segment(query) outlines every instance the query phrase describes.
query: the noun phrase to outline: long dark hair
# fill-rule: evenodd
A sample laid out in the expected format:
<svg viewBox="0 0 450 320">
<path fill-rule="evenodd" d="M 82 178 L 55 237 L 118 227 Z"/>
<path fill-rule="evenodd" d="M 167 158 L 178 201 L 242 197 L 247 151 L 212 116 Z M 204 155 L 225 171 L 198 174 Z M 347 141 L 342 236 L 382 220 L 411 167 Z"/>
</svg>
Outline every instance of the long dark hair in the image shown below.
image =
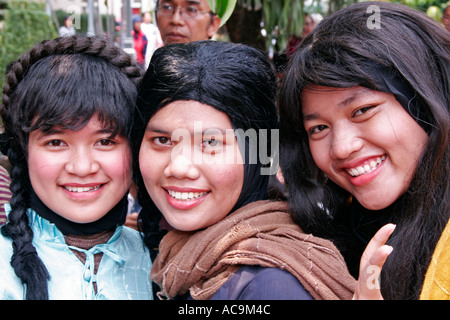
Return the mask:
<svg viewBox="0 0 450 320">
<path fill-rule="evenodd" d="M 10 203 L 12 210 L 8 216 L 9 222 L 0 229 L 3 235 L 12 239 L 14 251 L 11 262 L 16 274 L 26 286 L 26 299 L 48 299 L 47 281 L 49 277 L 47 270 L 32 244 L 33 236 L 26 212 L 30 205 L 30 194 L 31 188 L 27 165 L 27 146 L 29 132 L 39 129 L 45 131 L 55 126 L 60 126 L 73 130 L 77 130 L 85 126 L 93 115 L 97 114 L 104 125 L 113 129 L 113 135 L 119 134 L 129 139 L 133 110 L 137 93 L 137 85 L 142 76 L 142 71 L 128 55 L 112 43 L 101 38 L 74 36 L 43 41 L 24 54 L 15 62 L 10 65 L 7 71 L 1 106 L 1 113 L 5 130 L 2 139 L 2 150 L 8 157 L 12 165 L 11 174 L 12 181 L 10 187 L 12 194 Z"/>
<path fill-rule="evenodd" d="M 415 104 L 419 112 L 405 108 L 416 121 L 426 129 L 429 139 L 407 192 L 392 205 L 381 212 L 371 214 L 384 222 L 391 221 L 398 225 L 389 242 L 394 248 L 383 269 L 381 287 L 383 296 L 388 299 L 415 299 L 419 297 L 425 274 L 436 244 L 449 218 L 449 144 L 450 50 L 449 34 L 438 24 L 422 13 L 401 5 L 382 2 L 363 2 L 344 8 L 321 22 L 316 28 L 299 46 L 287 69 L 280 96 L 280 163 L 289 195 L 289 206 L 295 220 L 305 231 L 333 239 L 348 261 L 351 270 L 356 277 L 361 252 L 353 252 L 355 239 L 343 240 L 361 226 L 362 222 L 348 217 L 358 205 L 354 198 L 352 205 L 348 206 L 349 194 L 329 180 L 314 162 L 309 149 L 308 138 L 303 126 L 301 97 L 302 91 L 306 86 L 315 85 L 342 88 L 361 86 L 380 91 L 386 91 L 379 83 L 375 70 L 383 70 L 397 77 L 415 96 Z M 341 220 L 344 230 L 339 227 Z M 365 208 L 358 208 L 359 213 Z"/>
<path fill-rule="evenodd" d="M 277 129 L 276 96 L 276 84 L 272 66 L 264 54 L 248 46 L 223 42 L 200 41 L 186 44 L 166 45 L 155 52 L 139 89 L 136 114 L 132 137 L 135 167 L 135 176 L 138 189 L 138 199 L 143 208 L 140 215 L 147 244 L 151 250 L 157 248 L 162 235 L 159 228 L 161 214 L 150 198 L 143 183 L 137 159 L 146 127 L 152 116 L 166 105 L 178 100 L 194 100 L 211 106 L 227 114 L 235 129 L 269 129 Z M 260 169 L 266 165 L 259 161 L 253 164 L 244 159 L 244 188 L 234 210 L 250 202 L 267 198 L 268 175 L 260 175 Z M 271 145 L 270 134 L 267 143 Z"/>
</svg>

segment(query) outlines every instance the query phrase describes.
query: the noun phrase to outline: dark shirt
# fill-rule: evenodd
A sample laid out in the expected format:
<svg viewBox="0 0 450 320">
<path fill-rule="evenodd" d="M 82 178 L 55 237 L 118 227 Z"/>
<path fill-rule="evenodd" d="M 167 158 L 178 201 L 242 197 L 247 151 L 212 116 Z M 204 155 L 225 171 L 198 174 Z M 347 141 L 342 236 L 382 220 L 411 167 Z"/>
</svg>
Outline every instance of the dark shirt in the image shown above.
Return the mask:
<svg viewBox="0 0 450 320">
<path fill-rule="evenodd" d="M 313 299 L 296 277 L 287 271 L 276 268 L 266 268 L 258 266 L 244 266 L 234 273 L 230 278 L 214 295 L 210 300 L 311 300 Z"/>
</svg>

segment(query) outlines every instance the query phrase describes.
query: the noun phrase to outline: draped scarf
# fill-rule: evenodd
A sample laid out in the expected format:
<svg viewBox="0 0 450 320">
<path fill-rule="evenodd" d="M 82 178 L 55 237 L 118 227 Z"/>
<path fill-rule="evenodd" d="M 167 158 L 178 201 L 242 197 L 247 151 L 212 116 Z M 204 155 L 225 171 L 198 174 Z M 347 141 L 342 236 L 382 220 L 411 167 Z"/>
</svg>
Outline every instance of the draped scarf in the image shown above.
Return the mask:
<svg viewBox="0 0 450 320">
<path fill-rule="evenodd" d="M 356 285 L 355 279 L 349 274 L 343 257 L 331 242 L 305 233 L 293 222 L 285 202 L 262 200 L 244 206 L 217 223 L 203 230 L 188 232 L 172 230 L 161 241 L 158 254 L 151 271 L 151 278 L 161 289 L 158 295 L 163 298 L 171 299 L 184 294 L 189 290 L 193 299 L 210 299 L 229 278 L 243 265 L 280 268 L 293 274 L 309 293 L 316 299 L 351 299 Z"/>
</svg>

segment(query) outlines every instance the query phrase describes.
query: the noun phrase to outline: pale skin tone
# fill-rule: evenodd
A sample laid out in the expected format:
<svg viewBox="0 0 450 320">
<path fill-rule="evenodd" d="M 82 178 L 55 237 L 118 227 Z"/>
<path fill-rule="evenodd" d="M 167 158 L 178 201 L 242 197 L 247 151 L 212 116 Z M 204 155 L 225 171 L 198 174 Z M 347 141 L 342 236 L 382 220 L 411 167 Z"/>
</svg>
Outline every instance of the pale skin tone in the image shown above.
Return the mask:
<svg viewBox="0 0 450 320">
<path fill-rule="evenodd" d="M 126 194 L 130 185 L 132 172 L 131 165 L 131 151 L 127 140 L 121 136 L 111 137 L 111 130 L 105 128 L 95 115 L 85 127 L 77 131 L 56 127 L 46 133 L 39 130 L 32 131 L 29 135 L 28 150 L 28 165 L 31 184 L 38 197 L 51 210 L 68 220 L 78 223 L 88 223 L 98 220 L 108 213 Z"/>
<path fill-rule="evenodd" d="M 243 186 L 244 174 L 243 164 L 237 141 L 230 120 L 226 114 L 217 110 L 210 106 L 194 101 L 175 101 L 161 109 L 150 119 L 145 132 L 139 155 L 139 165 L 146 189 L 154 202 L 172 228 L 183 231 L 192 231 L 202 229 L 215 224 L 229 214 L 239 197 Z"/>
<path fill-rule="evenodd" d="M 163 16 L 157 12 L 156 17 L 156 21 L 164 44 L 177 43 L 184 43 L 201 40 L 208 40 L 216 33 L 220 26 L 220 18 L 216 15 L 210 15 L 210 8 L 206 0 L 159 0 L 159 6 L 169 6 L 177 8 L 172 15 L 167 16 Z M 179 8 L 181 7 L 192 8 L 197 9 L 198 13 L 197 16 L 193 18 L 183 16 Z"/>
<path fill-rule="evenodd" d="M 410 184 L 418 162 L 424 151 L 428 138 L 427 134 L 399 103 L 392 94 L 376 91 L 361 87 L 346 88 L 342 89 L 315 86 L 305 88 L 302 93 L 302 108 L 305 129 L 308 134 L 310 150 L 316 164 L 332 181 L 349 192 L 367 209 L 378 210 L 388 207 L 404 193 Z M 378 290 L 367 284 L 367 280 L 378 278 L 381 268 L 393 248 L 384 245 L 396 226 L 387 225 L 377 233 L 367 247 L 361 260 L 360 277 L 354 298 L 363 299 L 382 298 Z"/>
</svg>

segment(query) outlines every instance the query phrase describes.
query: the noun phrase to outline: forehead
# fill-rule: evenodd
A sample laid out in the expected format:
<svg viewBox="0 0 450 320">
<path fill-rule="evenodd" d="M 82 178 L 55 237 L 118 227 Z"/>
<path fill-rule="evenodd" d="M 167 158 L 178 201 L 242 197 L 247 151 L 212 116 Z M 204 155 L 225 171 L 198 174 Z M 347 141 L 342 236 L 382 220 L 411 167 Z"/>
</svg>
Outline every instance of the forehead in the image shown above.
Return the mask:
<svg viewBox="0 0 450 320">
<path fill-rule="evenodd" d="M 150 128 L 158 127 L 164 131 L 171 131 L 180 128 L 184 128 L 190 130 L 195 128 L 210 129 L 208 128 L 229 129 L 233 129 L 229 117 L 224 113 L 208 105 L 196 101 L 184 100 L 173 102 L 159 110 L 150 120 L 148 126 Z"/>
</svg>

